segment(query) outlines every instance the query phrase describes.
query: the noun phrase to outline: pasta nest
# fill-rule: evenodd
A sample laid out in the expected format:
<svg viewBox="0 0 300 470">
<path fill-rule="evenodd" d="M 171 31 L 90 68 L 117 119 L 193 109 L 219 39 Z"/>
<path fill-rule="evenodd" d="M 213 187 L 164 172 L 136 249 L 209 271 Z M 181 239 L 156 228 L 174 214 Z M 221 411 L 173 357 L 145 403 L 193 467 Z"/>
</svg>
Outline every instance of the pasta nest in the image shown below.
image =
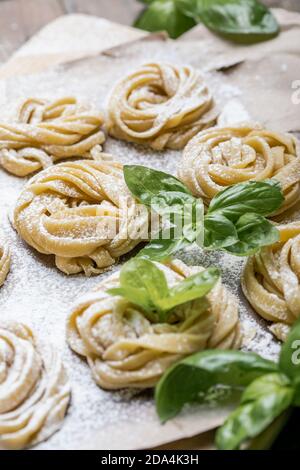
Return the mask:
<svg viewBox="0 0 300 470">
<path fill-rule="evenodd" d="M 265 319 L 273 323 L 269 328 L 280 340 L 284 341 L 289 331 L 290 327 L 300 315 L 300 222 L 294 222 L 289 224 L 278 226 L 280 233 L 280 241 L 274 245 L 263 248 L 259 253 L 249 258 L 245 267 L 242 279 L 242 287 L 245 295 L 255 311 Z"/>
<path fill-rule="evenodd" d="M 5 280 L 10 269 L 10 264 L 11 260 L 10 251 L 9 247 L 6 245 L 0 245 L 0 286 L 2 286 Z"/>
<path fill-rule="evenodd" d="M 20 449 L 37 443 L 47 438 L 60 428 L 70 399 L 70 388 L 64 368 L 56 352 L 50 351 L 43 355 L 37 346 L 31 330 L 25 325 L 11 322 L 7 323 L 0 321 L 0 449 Z"/>
<path fill-rule="evenodd" d="M 118 83 L 112 93 L 109 101 L 108 132 L 114 137 L 128 141 L 148 145 L 154 149 L 161 150 L 165 148 L 176 149 L 182 149 L 191 138 L 199 131 L 211 126 L 216 122 L 217 112 L 210 92 L 206 85 L 202 76 L 197 70 L 187 66 L 175 66 L 165 63 L 149 63 L 132 72 Z"/>
<path fill-rule="evenodd" d="M 207 206 L 213 197 L 227 186 L 251 180 L 259 181 L 271 178 L 278 180 L 281 184 L 285 198 L 283 205 L 275 214 L 280 214 L 296 204 L 300 198 L 300 157 L 297 141 L 292 135 L 269 131 L 260 126 L 244 125 L 240 127 L 215 128 L 199 133 L 190 141 L 184 150 L 183 157 L 178 170 L 178 176 L 190 189 L 194 195 L 203 198 Z"/>
<path fill-rule="evenodd" d="M 114 263 L 118 257 L 132 250 L 141 240 L 143 236 L 148 237 L 148 212 L 145 206 L 138 204 L 130 194 L 124 181 L 122 165 L 109 160 L 110 155 L 102 154 L 103 161 L 84 160 L 73 162 L 65 162 L 44 170 L 33 177 L 24 188 L 17 202 L 14 214 L 14 225 L 20 236 L 30 245 L 41 253 L 55 255 L 56 267 L 67 274 L 74 274 L 84 271 L 87 276 L 99 273 Z"/>
<path fill-rule="evenodd" d="M 104 134 L 100 128 L 103 123 L 102 115 L 88 107 L 80 105 L 74 97 L 66 97 L 53 101 L 34 99 L 27 99 L 20 108 L 17 118 L 14 122 L 0 122 L 0 165 L 9 172 L 18 176 L 24 176 L 50 166 L 57 160 L 72 157 L 80 157 L 91 158 L 99 152 L 99 147 L 105 140 Z"/>
<path fill-rule="evenodd" d="M 141 309 L 123 298 L 110 296 L 106 291 L 118 285 L 119 274 L 117 272 L 102 282 L 92 291 L 81 298 L 69 316 L 67 323 L 67 341 L 73 350 L 87 359 L 95 381 L 104 389 L 119 389 L 125 387 L 145 388 L 154 386 L 167 368 L 180 359 L 206 348 L 239 348 L 241 341 L 241 336 L 238 311 L 238 300 L 219 281 L 207 297 L 183 304 L 175 309 L 169 323 L 151 323 Z M 180 261 L 176 260 L 166 265 L 156 263 L 166 276 L 169 287 L 204 268 L 189 267 Z"/>
</svg>

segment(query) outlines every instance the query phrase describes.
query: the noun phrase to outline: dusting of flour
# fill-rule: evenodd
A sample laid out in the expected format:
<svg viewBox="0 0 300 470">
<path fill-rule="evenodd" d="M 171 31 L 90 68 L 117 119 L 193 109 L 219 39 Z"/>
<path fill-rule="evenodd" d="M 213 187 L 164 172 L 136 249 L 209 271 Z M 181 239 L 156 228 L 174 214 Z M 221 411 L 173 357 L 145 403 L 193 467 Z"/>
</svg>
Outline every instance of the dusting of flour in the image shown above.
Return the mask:
<svg viewBox="0 0 300 470">
<path fill-rule="evenodd" d="M 24 322 L 30 326 L 42 342 L 50 343 L 60 351 L 70 379 L 72 388 L 72 401 L 61 430 L 35 448 L 39 449 L 71 449 L 80 447 L 83 437 L 86 440 L 98 430 L 108 425 L 125 420 L 142 421 L 153 406 L 152 392 L 137 393 L 133 391 L 107 392 L 100 389 L 92 379 L 90 369 L 86 363 L 68 348 L 65 339 L 65 326 L 66 318 L 75 299 L 108 276 L 110 272 L 88 279 L 81 275 L 68 277 L 56 269 L 52 257 L 39 254 L 25 244 L 17 235 L 10 224 L 9 216 L 12 212 L 19 193 L 26 181 L 8 174 L 0 169 L 0 216 L 1 226 L 0 237 L 10 244 L 12 252 L 12 266 L 6 282 L 0 291 L 0 316 Z M 9 114 L 14 104 L 29 96 L 54 98 L 65 95 L 74 95 L 104 109 L 112 84 L 132 68 L 132 61 L 122 56 L 103 56 L 82 61 L 39 75 L 11 78 L 0 87 L 0 101 Z M 265 323 L 255 315 L 241 294 L 239 283 L 244 260 L 220 252 L 206 253 L 193 249 L 182 254 L 182 259 L 189 264 L 215 265 L 222 269 L 224 283 L 239 297 L 241 316 L 246 339 L 244 348 L 256 351 L 270 358 L 276 358 L 280 346 L 267 330 Z M 123 163 L 137 163 L 157 168 L 175 174 L 181 152 L 167 151 L 161 153 L 109 138 L 104 145 L 104 150 L 113 154 Z M 237 103 L 239 91 L 223 83 L 217 75 L 207 76 L 205 76 L 216 92 L 218 104 L 226 104 L 226 123 L 244 120 L 247 114 Z M 140 46 L 138 62 L 162 59 L 177 63 L 187 63 L 186 58 L 181 57 L 175 47 L 169 50 L 144 44 Z M 231 109 L 229 103 L 233 100 Z"/>
</svg>

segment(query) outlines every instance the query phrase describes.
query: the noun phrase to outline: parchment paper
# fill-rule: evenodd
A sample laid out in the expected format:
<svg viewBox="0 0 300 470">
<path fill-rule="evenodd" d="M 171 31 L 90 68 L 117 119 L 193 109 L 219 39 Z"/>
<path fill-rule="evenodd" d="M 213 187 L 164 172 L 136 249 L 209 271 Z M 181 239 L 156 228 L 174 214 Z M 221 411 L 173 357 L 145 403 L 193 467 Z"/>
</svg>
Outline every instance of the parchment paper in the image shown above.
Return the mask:
<svg viewBox="0 0 300 470">
<path fill-rule="evenodd" d="M 0 78 L 25 74 L 38 73 L 51 67 L 67 61 L 98 54 L 107 49 L 128 42 L 147 36 L 147 32 L 119 24 L 114 23 L 108 20 L 94 16 L 81 14 L 70 14 L 61 16 L 44 27 L 12 55 L 12 56 L 0 69 Z"/>
<path fill-rule="evenodd" d="M 242 92 L 240 99 L 255 119 L 275 129 L 298 132 L 300 131 L 300 102 L 296 103 L 292 98 L 295 93 L 296 81 L 298 81 L 298 90 L 300 86 L 300 14 L 280 9 L 272 10 L 281 26 L 281 34 L 272 40 L 249 46 L 242 46 L 222 39 L 212 33 L 202 25 L 197 26 L 182 36 L 179 41 L 196 41 L 193 51 L 201 44 L 202 55 L 197 57 L 198 63 L 202 62 L 203 66 L 210 68 L 224 67 L 224 73 L 232 85 L 240 87 Z M 230 68 L 231 64 L 237 64 Z M 227 71 L 225 63 L 228 67 Z"/>
</svg>

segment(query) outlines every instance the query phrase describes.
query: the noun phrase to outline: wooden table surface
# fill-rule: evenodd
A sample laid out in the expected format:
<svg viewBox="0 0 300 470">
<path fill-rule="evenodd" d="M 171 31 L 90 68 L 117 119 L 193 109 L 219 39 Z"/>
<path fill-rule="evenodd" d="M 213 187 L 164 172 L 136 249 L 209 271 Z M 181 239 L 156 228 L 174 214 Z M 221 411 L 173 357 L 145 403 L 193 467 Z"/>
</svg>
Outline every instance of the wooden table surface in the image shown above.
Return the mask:
<svg viewBox="0 0 300 470">
<path fill-rule="evenodd" d="M 82 13 L 100 16 L 119 23 L 131 25 L 136 17 L 143 8 L 142 4 L 136 0 L 0 0 L 0 63 L 6 61 L 14 51 L 18 48 L 35 33 L 47 23 L 64 14 L 71 13 Z M 300 0 L 264 0 L 265 3 L 271 6 L 280 6 L 292 10 L 300 12 Z"/>
</svg>

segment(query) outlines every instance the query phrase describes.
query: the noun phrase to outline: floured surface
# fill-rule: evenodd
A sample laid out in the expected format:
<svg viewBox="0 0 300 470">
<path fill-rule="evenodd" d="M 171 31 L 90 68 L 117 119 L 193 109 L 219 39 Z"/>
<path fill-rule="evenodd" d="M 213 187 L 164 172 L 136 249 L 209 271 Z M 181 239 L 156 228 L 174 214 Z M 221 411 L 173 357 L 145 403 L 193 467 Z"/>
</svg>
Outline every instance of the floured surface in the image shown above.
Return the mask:
<svg viewBox="0 0 300 470">
<path fill-rule="evenodd" d="M 42 340 L 52 342 L 61 351 L 70 379 L 73 391 L 72 400 L 63 428 L 46 442 L 39 445 L 38 449 L 70 449 L 82 447 L 103 448 L 122 447 L 121 435 L 127 435 L 124 447 L 129 448 L 156 446 L 166 442 L 166 428 L 161 427 L 153 411 L 152 392 L 105 392 L 95 385 L 91 377 L 90 370 L 86 363 L 70 351 L 65 342 L 65 319 L 75 298 L 90 289 L 110 273 L 105 273 L 97 277 L 87 279 L 81 275 L 68 277 L 58 271 L 54 266 L 52 257 L 40 255 L 28 247 L 19 239 L 9 223 L 8 216 L 25 181 L 0 171 L 0 196 L 1 234 L 9 243 L 12 249 L 12 266 L 6 282 L 0 291 L 0 316 L 26 322 Z M 196 56 L 188 54 L 191 46 L 187 43 L 182 47 L 174 43 L 144 41 L 140 44 L 116 50 L 109 55 L 80 61 L 40 75 L 17 77 L 1 83 L 0 98 L 3 110 L 9 114 L 13 112 L 15 103 L 28 96 L 53 98 L 59 96 L 76 94 L 78 98 L 90 101 L 104 109 L 112 84 L 134 67 L 148 60 L 165 60 L 169 62 L 199 64 Z M 267 330 L 265 323 L 252 312 L 240 292 L 240 274 L 245 260 L 218 252 L 202 254 L 194 250 L 185 252 L 182 258 L 188 264 L 199 264 L 221 266 L 224 283 L 240 297 L 242 322 L 245 330 L 246 348 L 256 351 L 269 358 L 276 358 L 280 347 Z M 112 153 L 123 163 L 137 163 L 157 168 L 175 174 L 181 152 L 169 151 L 160 153 L 109 138 L 104 146 L 105 151 Z M 216 96 L 218 104 L 227 108 L 226 122 L 236 122 L 248 115 L 246 110 L 237 104 L 242 95 L 241 89 L 217 72 L 207 72 L 206 77 Z M 170 438 L 179 439 L 216 427 L 222 420 L 222 413 L 199 411 L 191 429 L 191 420 L 184 416 L 169 423 Z M 232 99 L 235 105 L 228 104 Z M 110 438 L 104 436 L 108 431 Z"/>
</svg>

